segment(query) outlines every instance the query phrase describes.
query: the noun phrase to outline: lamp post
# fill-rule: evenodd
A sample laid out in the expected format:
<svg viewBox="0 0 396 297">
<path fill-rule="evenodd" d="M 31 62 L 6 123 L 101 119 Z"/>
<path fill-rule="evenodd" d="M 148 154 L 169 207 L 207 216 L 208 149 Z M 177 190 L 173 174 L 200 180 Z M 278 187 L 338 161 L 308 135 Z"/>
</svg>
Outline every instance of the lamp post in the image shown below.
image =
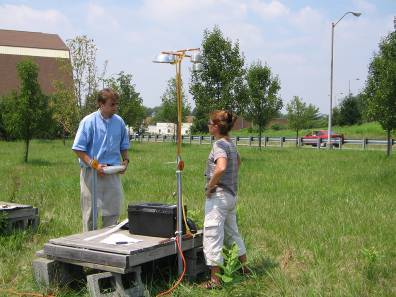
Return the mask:
<svg viewBox="0 0 396 297">
<path fill-rule="evenodd" d="M 183 210 L 182 187 L 182 179 L 181 174 L 184 168 L 184 162 L 181 157 L 181 147 L 182 139 L 181 135 L 182 117 L 182 92 L 181 86 L 182 82 L 181 77 L 181 63 L 185 57 L 190 57 L 193 64 L 193 71 L 198 71 L 202 69 L 200 49 L 198 48 L 194 48 L 190 49 L 186 49 L 174 51 L 162 51 L 153 62 L 156 63 L 163 63 L 174 64 L 176 67 L 176 86 L 177 108 L 178 117 L 177 132 L 176 166 L 177 188 L 177 229 L 176 234 L 180 247 L 182 244 L 182 232 Z M 183 270 L 182 257 L 181 253 L 178 253 L 178 272 L 180 276 Z M 190 52 L 193 54 L 186 54 Z"/>
<path fill-rule="evenodd" d="M 351 80 L 349 78 L 348 83 L 348 89 L 349 87 L 348 97 L 352 96 L 351 95 L 351 89 L 350 84 Z M 358 81 L 361 79 L 357 78 L 354 80 Z"/>
<path fill-rule="evenodd" d="M 355 16 L 356 17 L 358 17 L 362 14 L 358 12 L 346 12 L 336 23 L 332 22 L 331 45 L 331 67 L 330 88 L 330 106 L 328 122 L 328 141 L 327 145 L 330 150 L 331 148 L 331 138 L 332 118 L 332 107 L 333 87 L 333 66 L 334 54 L 333 56 L 334 48 L 334 31 L 335 27 L 346 15 L 351 14 Z"/>
</svg>

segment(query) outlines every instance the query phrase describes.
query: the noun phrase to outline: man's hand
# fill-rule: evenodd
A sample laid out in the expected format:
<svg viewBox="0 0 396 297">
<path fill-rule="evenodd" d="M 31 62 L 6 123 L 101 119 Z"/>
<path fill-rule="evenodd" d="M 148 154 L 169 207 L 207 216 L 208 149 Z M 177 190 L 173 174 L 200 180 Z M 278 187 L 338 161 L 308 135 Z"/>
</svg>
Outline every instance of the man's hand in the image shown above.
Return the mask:
<svg viewBox="0 0 396 297">
<path fill-rule="evenodd" d="M 103 177 L 105 174 L 103 168 L 108 166 L 105 164 L 98 164 L 97 168 L 93 168 L 96 170 L 97 170 L 98 174 Z"/>
<path fill-rule="evenodd" d="M 129 163 L 129 159 L 125 159 L 122 163 L 123 166 L 125 166 L 125 169 L 122 171 L 120 171 L 120 174 L 124 174 L 128 167 Z"/>
</svg>

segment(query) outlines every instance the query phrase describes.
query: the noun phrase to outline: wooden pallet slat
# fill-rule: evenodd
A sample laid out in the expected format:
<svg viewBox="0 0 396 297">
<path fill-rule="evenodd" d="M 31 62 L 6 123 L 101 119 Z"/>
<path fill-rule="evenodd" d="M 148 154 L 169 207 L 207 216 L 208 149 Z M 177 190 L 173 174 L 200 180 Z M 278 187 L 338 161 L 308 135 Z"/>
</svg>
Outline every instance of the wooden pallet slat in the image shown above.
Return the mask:
<svg viewBox="0 0 396 297">
<path fill-rule="evenodd" d="M 128 267 L 128 256 L 124 255 L 117 254 L 97 251 L 86 249 L 77 248 L 65 246 L 59 246 L 52 244 L 44 244 L 44 253 L 49 256 L 56 258 L 60 258 L 73 260 L 85 262 L 101 264 L 103 265 L 124 268 L 124 269 Z"/>
</svg>

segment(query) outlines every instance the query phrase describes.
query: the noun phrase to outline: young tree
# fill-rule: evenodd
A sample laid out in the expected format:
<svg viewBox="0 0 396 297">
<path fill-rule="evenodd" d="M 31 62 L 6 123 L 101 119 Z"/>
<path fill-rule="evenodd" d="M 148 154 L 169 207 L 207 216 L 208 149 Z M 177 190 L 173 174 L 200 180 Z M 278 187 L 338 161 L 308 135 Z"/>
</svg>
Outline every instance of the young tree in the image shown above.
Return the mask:
<svg viewBox="0 0 396 297">
<path fill-rule="evenodd" d="M 339 107 L 339 123 L 341 126 L 348 125 L 360 124 L 362 122 L 361 105 L 361 99 L 357 96 L 353 96 L 349 96 L 344 98 Z"/>
<path fill-rule="evenodd" d="M 79 113 L 75 98 L 75 94 L 73 88 L 67 87 L 64 82 L 60 81 L 54 81 L 53 84 L 55 91 L 52 95 L 50 101 L 50 107 L 52 111 L 52 116 L 54 121 L 58 124 L 61 129 L 62 133 L 62 137 L 64 145 L 65 145 L 66 136 L 74 133 L 78 124 L 79 118 Z"/>
<path fill-rule="evenodd" d="M 216 109 L 225 109 L 238 114 L 243 104 L 243 100 L 246 99 L 243 81 L 245 72 L 244 65 L 244 56 L 240 52 L 238 41 L 233 44 L 232 41 L 224 37 L 220 29 L 216 25 L 212 31 L 205 29 L 202 44 L 202 58 L 203 70 L 192 74 L 190 86 L 190 92 L 193 96 L 197 110 L 197 114 L 196 121 L 205 123 L 202 128 L 207 130 L 206 124 L 209 111 Z"/>
<path fill-rule="evenodd" d="M 177 105 L 176 82 L 176 78 L 172 78 L 168 80 L 168 84 L 167 88 L 161 98 L 162 102 L 158 113 L 156 116 L 156 121 L 162 121 L 177 124 L 178 120 Z M 190 115 L 190 107 L 187 101 L 183 88 L 182 88 L 181 92 L 183 108 L 182 113 L 182 121 L 185 121 L 186 115 Z"/>
<path fill-rule="evenodd" d="M 119 106 L 118 113 L 124 120 L 127 125 L 135 129 L 139 129 L 145 117 L 145 111 L 142 98 L 140 97 L 140 93 L 136 92 L 135 86 L 132 82 L 132 75 L 122 72 L 113 77 L 107 80 L 108 86 L 117 91 L 120 97 L 119 100 Z"/>
<path fill-rule="evenodd" d="M 28 162 L 29 145 L 32 138 L 42 132 L 51 120 L 50 113 L 48 106 L 48 98 L 42 94 L 38 81 L 38 66 L 32 60 L 24 60 L 17 64 L 17 70 L 20 81 L 21 82 L 19 94 L 14 93 L 14 100 L 9 102 L 4 119 L 5 125 L 10 134 L 17 138 L 23 139 L 25 143 L 24 161 Z"/>
<path fill-rule="evenodd" d="M 391 32 L 387 37 L 380 42 L 379 47 L 379 52 L 375 54 L 370 64 L 368 76 L 364 93 L 364 98 L 367 114 L 368 117 L 378 121 L 387 133 L 388 144 L 387 149 L 387 155 L 390 156 L 391 148 L 391 131 L 396 128 L 396 32 Z"/>
<path fill-rule="evenodd" d="M 16 139 L 16 138 L 13 134 L 13 127 L 8 127 L 8 121 L 13 118 L 12 117 L 14 112 L 15 106 L 15 104 L 18 100 L 18 96 L 16 92 L 17 91 L 12 91 L 12 92 L 8 94 L 1 97 L 0 98 L 0 110 L 2 111 L 0 114 L 0 139 L 3 139 L 7 141 Z M 12 125 L 12 123 L 9 124 Z"/>
<path fill-rule="evenodd" d="M 72 65 L 73 69 L 73 73 L 75 92 L 77 97 L 78 107 L 82 108 L 85 102 L 86 97 L 91 96 L 96 91 L 97 85 L 97 77 L 96 56 L 97 48 L 93 40 L 94 39 L 90 39 L 85 35 L 81 36 L 76 36 L 75 38 L 67 40 L 67 44 L 70 51 Z"/>
<path fill-rule="evenodd" d="M 273 118 L 282 107 L 283 105 L 282 101 L 278 94 L 281 87 L 278 77 L 272 75 L 270 67 L 266 65 L 263 66 L 260 61 L 252 64 L 249 68 L 247 73 L 248 95 L 248 101 L 244 108 L 244 116 L 258 126 L 259 134 L 259 146 L 261 150 L 261 140 L 262 132 L 267 123 Z"/>
<path fill-rule="evenodd" d="M 288 120 L 288 124 L 290 128 L 296 131 L 296 136 L 298 140 L 299 134 L 299 130 L 309 128 L 313 126 L 318 117 L 319 108 L 318 108 L 311 104 L 308 105 L 304 102 L 298 96 L 294 96 L 291 102 L 287 104 Z"/>
<path fill-rule="evenodd" d="M 340 107 L 338 106 L 336 106 L 332 108 L 332 122 L 333 126 L 340 125 Z M 328 121 L 328 117 L 326 114 L 326 120 L 322 125 L 318 125 L 319 127 L 326 126 Z"/>
</svg>

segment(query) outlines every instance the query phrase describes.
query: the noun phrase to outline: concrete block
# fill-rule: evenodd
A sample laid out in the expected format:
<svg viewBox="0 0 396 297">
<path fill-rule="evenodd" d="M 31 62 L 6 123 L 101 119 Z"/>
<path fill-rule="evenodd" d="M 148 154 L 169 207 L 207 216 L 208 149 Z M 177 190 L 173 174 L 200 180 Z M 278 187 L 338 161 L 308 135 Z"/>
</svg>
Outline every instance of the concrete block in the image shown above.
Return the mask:
<svg viewBox="0 0 396 297">
<path fill-rule="evenodd" d="M 194 248 L 185 252 L 186 268 L 186 277 L 189 282 L 193 282 L 197 280 L 200 275 L 205 275 L 209 273 L 209 269 L 206 265 L 204 256 L 203 251 L 203 247 L 197 247 L 199 248 Z"/>
<path fill-rule="evenodd" d="M 144 297 L 145 292 L 143 284 L 141 278 L 141 270 L 140 266 L 135 268 L 127 274 L 123 275 L 118 273 L 106 272 L 89 275 L 87 277 L 87 285 L 90 296 L 95 297 Z"/>
<path fill-rule="evenodd" d="M 60 286 L 67 285 L 75 281 L 78 281 L 84 278 L 84 273 L 82 267 L 66 263 L 58 262 L 59 261 L 43 258 L 37 258 L 32 262 L 33 268 L 34 276 L 37 283 L 41 284 L 47 287 L 56 286 Z"/>
</svg>

